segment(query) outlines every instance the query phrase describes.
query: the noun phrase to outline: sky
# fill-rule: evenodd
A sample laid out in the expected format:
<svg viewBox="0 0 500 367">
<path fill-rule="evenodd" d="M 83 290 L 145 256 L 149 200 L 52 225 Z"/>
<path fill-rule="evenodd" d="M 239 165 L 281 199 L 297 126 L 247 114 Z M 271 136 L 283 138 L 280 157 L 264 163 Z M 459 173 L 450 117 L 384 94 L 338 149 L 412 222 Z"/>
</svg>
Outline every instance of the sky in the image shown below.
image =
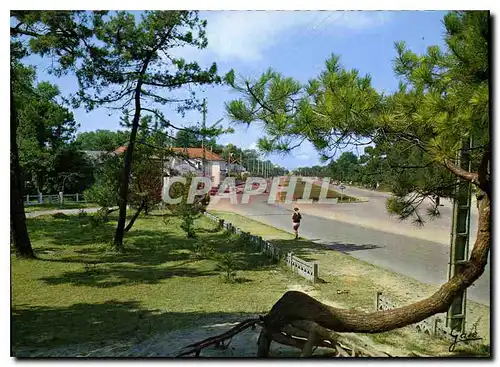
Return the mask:
<svg viewBox="0 0 500 367">
<path fill-rule="evenodd" d="M 186 49 L 175 50 L 176 56 L 182 56 L 188 61 L 198 61 L 202 67 L 216 62 L 221 76 L 232 68 L 238 76 L 256 78 L 270 67 L 286 76 L 291 77 L 303 82 L 318 75 L 323 69 L 325 60 L 333 53 L 340 55 L 342 64 L 346 69 L 356 68 L 362 75 L 369 74 L 372 78 L 372 85 L 379 91 L 390 92 L 396 90 L 399 82 L 392 69 L 392 61 L 396 55 L 394 41 L 405 41 L 409 48 L 416 53 L 424 53 L 429 45 L 443 45 L 444 27 L 441 21 L 446 12 L 439 11 L 224 11 L 202 11 L 200 17 L 207 20 L 208 47 L 204 50 Z M 220 137 L 217 142 L 223 144 L 232 143 L 243 148 L 255 148 L 257 140 L 265 135 L 258 124 L 249 126 L 232 125 L 225 112 L 224 103 L 240 96 L 226 86 L 199 88 L 198 96 L 207 99 L 207 125 L 223 118 L 222 126 L 234 128 L 235 133 Z M 80 124 L 80 132 L 101 129 L 119 130 L 120 113 L 101 108 L 90 112 L 80 109 L 74 111 L 76 121 Z M 311 145 L 306 142 L 287 156 L 269 154 L 266 158 L 289 169 L 320 164 L 319 157 Z M 46 73 L 51 61 L 33 57 L 28 60 L 37 66 L 38 81 L 47 80 L 58 85 L 64 96 L 76 91 L 76 79 L 71 76 L 57 78 Z M 176 126 L 188 126 L 201 122 L 201 114 L 197 112 L 188 113 L 184 118 L 165 110 L 166 115 Z M 358 155 L 363 153 L 360 148 L 352 151 Z"/>
</svg>

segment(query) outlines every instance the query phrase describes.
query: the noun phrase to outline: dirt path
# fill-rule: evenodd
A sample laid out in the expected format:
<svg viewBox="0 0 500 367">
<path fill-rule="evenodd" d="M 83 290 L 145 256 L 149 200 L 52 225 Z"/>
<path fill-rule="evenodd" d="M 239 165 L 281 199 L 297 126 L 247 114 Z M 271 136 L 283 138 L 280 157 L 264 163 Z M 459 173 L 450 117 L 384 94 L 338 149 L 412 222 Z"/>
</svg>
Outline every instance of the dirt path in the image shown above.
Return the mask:
<svg viewBox="0 0 500 367">
<path fill-rule="evenodd" d="M 44 215 L 49 215 L 58 213 L 62 213 L 68 215 L 75 215 L 79 213 L 79 211 L 83 209 L 85 212 L 90 213 L 94 213 L 100 210 L 100 208 L 94 208 L 87 208 L 65 209 L 54 209 L 42 211 L 38 211 L 26 213 L 26 218 L 32 218 Z"/>
</svg>

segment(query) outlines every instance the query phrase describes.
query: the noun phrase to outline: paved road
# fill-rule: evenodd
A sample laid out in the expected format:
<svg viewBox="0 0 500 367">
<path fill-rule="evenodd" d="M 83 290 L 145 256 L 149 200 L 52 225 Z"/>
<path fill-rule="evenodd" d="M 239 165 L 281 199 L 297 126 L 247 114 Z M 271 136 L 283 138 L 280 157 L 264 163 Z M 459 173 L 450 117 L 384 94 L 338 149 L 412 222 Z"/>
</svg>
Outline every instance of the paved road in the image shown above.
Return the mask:
<svg viewBox="0 0 500 367">
<path fill-rule="evenodd" d="M 357 210 L 356 215 L 361 217 L 380 218 L 390 223 L 407 228 L 412 228 L 411 221 L 398 222 L 395 218 L 390 217 L 385 208 L 385 204 L 388 197 L 390 197 L 390 193 L 370 190 L 353 187 L 347 187 L 344 191 L 347 195 L 364 198 L 368 199 L 368 203 L 364 204 L 362 210 Z M 430 237 L 435 241 L 449 244 L 452 218 L 452 201 L 443 198 L 439 209 L 441 216 L 433 220 L 426 215 L 426 208 L 431 206 L 430 200 L 425 200 L 419 207 L 419 212 L 422 214 L 425 221 L 425 225 L 422 232 L 432 231 Z M 474 196 L 471 205 L 470 241 L 471 245 L 475 241 L 477 229 L 478 213 L 475 197 Z M 348 212 L 354 204 L 337 205 L 334 211 L 344 211 Z M 337 191 L 338 187 L 332 186 Z"/>
<path fill-rule="evenodd" d="M 425 221 L 425 225 L 421 228 L 417 227 L 409 220 L 401 222 L 395 217 L 389 215 L 385 207 L 386 200 L 391 194 L 352 187 L 347 187 L 344 191 L 345 194 L 367 200 L 366 202 L 360 203 L 346 203 L 330 205 L 302 205 L 301 210 L 308 214 L 356 224 L 366 227 L 411 237 L 416 237 L 425 240 L 430 240 L 449 246 L 451 229 L 452 215 L 452 202 L 444 199 L 440 208 L 441 217 L 434 219 L 430 219 L 426 214 L 426 209 L 431 206 L 430 202 L 426 199 L 419 207 L 419 211 Z M 477 229 L 477 209 L 475 201 L 472 204 L 470 234 L 470 241 L 471 245 L 475 241 Z M 284 205 L 291 209 L 294 205 Z M 333 188 L 339 190 L 334 185 Z"/>
<path fill-rule="evenodd" d="M 447 280 L 447 276 L 449 256 L 449 245 L 429 240 L 393 233 L 363 226 L 357 224 L 305 213 L 300 233 L 302 237 L 320 242 L 333 249 L 337 249 L 357 258 L 398 273 L 406 275 L 426 283 L 441 284 Z M 281 204 L 267 204 L 267 196 L 262 195 L 252 198 L 249 204 L 230 205 L 228 199 L 221 200 L 216 204 L 211 204 L 210 209 L 232 211 L 273 226 L 291 232 L 291 207 Z M 468 291 L 468 298 L 477 302 L 489 305 L 490 301 L 490 269 L 488 264 L 484 274 Z M 366 203 L 356 203 L 354 210 L 362 216 L 371 215 L 377 207 L 371 206 Z M 369 202 L 380 201 L 379 206 L 383 203 L 378 197 L 378 193 L 374 194 L 377 198 Z M 377 215 L 381 216 L 383 210 L 379 207 Z M 306 204 L 300 209 L 306 213 Z M 337 204 L 337 208 L 346 204 Z M 440 231 L 437 229 L 429 233 Z"/>
</svg>

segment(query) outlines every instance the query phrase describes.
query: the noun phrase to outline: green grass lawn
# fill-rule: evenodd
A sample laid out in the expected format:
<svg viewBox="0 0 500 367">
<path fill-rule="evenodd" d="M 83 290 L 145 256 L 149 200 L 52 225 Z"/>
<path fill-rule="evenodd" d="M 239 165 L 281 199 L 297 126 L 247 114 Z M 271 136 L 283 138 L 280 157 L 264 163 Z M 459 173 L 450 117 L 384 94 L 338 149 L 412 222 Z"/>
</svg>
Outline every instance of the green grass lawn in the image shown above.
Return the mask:
<svg viewBox="0 0 500 367">
<path fill-rule="evenodd" d="M 339 202 L 355 202 L 358 200 L 355 198 L 347 195 L 343 195 L 335 190 L 329 189 L 327 193 L 327 198 L 331 199 L 332 198 L 337 198 Z M 306 183 L 299 180 L 296 184 L 293 197 L 294 197 L 294 200 L 301 199 L 303 198 L 304 191 Z M 308 198 L 316 201 L 320 198 L 321 186 L 316 185 L 312 185 L 311 192 Z M 287 193 L 284 191 L 279 193 L 278 200 L 283 201 L 285 200 Z M 289 186 L 286 182 L 283 186 Z"/>
<path fill-rule="evenodd" d="M 78 202 L 70 201 L 66 201 L 63 205 L 57 204 L 43 204 L 29 205 L 25 205 L 25 212 L 27 213 L 41 211 L 60 209 L 71 209 L 88 208 L 92 208 L 99 207 L 99 205 L 92 203 Z"/>
<path fill-rule="evenodd" d="M 319 261 L 321 283 L 312 284 L 275 264 L 233 235 L 217 230 L 214 223 L 203 216 L 196 221 L 198 239 L 187 239 L 181 230 L 178 217 L 168 217 L 166 224 L 159 215 L 140 217 L 131 231 L 125 236 L 125 252 L 120 254 L 109 251 L 116 224 L 116 216 L 111 215 L 111 221 L 93 229 L 86 217 L 46 215 L 28 220 L 28 228 L 38 260 L 20 260 L 11 255 L 12 302 L 12 346 L 14 355 L 43 355 L 47 349 L 69 346 L 100 348 L 118 343 L 126 348 L 159 334 L 186 328 L 199 328 L 208 323 L 235 321 L 267 313 L 275 302 L 289 289 L 303 290 L 325 303 L 339 307 L 372 311 L 375 291 L 380 290 L 401 302 L 409 302 L 416 296 L 421 297 L 434 291 L 435 287 L 426 285 L 366 263 L 338 251 L 327 250 L 319 245 L 305 240 L 293 241 L 293 235 L 250 219 L 230 213 L 218 212 L 217 215 L 244 230 L 271 240 L 286 251 L 292 251 L 307 261 Z M 371 343 L 396 346 L 425 353 L 435 353 L 447 349 L 447 344 L 404 328 L 395 331 L 369 336 Z M 219 255 L 231 251 L 239 262 L 235 283 L 224 283 L 213 259 L 200 259 L 194 256 L 196 244 L 211 245 Z M 468 317 L 472 321 L 481 316 L 480 335 L 489 343 L 489 308 L 469 302 Z M 464 347 L 458 346 L 456 353 L 473 353 Z"/>
<path fill-rule="evenodd" d="M 187 239 L 179 227 L 179 218 L 170 217 L 166 225 L 160 216 L 140 217 L 125 238 L 126 252 L 120 254 L 108 251 L 117 224 L 115 215 L 110 222 L 93 229 L 86 218 L 75 216 L 45 216 L 26 220 L 37 260 L 20 260 L 11 255 L 12 293 L 12 342 L 14 353 L 20 348 L 26 356 L 42 349 L 92 342 L 97 346 L 107 345 L 111 342 L 145 338 L 158 333 L 200 325 L 200 320 L 230 318 L 237 321 L 258 314 L 265 314 L 287 289 L 288 283 L 303 284 L 307 282 L 276 265 L 234 236 L 217 230 L 209 219 L 202 217 L 196 221 L 198 239 Z M 210 244 L 218 253 L 233 252 L 238 260 L 237 283 L 224 283 L 213 259 L 198 259 L 193 256 L 195 243 Z"/>
</svg>

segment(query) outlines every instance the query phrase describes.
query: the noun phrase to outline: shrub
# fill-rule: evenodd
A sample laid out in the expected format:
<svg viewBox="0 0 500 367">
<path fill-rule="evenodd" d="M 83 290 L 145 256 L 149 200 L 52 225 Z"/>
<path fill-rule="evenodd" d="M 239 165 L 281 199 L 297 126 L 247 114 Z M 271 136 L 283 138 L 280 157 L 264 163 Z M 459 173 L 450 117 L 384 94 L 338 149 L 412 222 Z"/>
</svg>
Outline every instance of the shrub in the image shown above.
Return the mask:
<svg viewBox="0 0 500 367">
<path fill-rule="evenodd" d="M 226 283 L 233 283 L 235 280 L 237 274 L 236 271 L 238 267 L 238 263 L 235 255 L 231 252 L 228 252 L 218 256 L 218 261 L 216 269 L 222 273 L 223 278 Z"/>
<path fill-rule="evenodd" d="M 89 216 L 89 221 L 91 228 L 95 228 L 101 225 L 102 223 L 102 222 L 98 215 L 94 214 L 96 215 Z"/>
<path fill-rule="evenodd" d="M 86 209 L 79 209 L 78 216 L 80 218 L 85 218 L 89 215 L 88 214 L 85 210 Z"/>
<path fill-rule="evenodd" d="M 201 260 L 204 259 L 212 259 L 215 253 L 215 249 L 210 245 L 204 242 L 198 241 L 193 245 L 193 252 L 194 258 Z"/>
<path fill-rule="evenodd" d="M 87 217 L 89 218 L 89 222 L 92 228 L 95 228 L 99 226 L 104 223 L 107 223 L 109 220 L 107 209 L 103 208 L 95 213 L 94 215 Z"/>
<path fill-rule="evenodd" d="M 182 199 L 179 204 L 172 205 L 168 205 L 168 209 L 172 212 L 171 213 L 180 217 L 182 221 L 181 228 L 186 234 L 188 238 L 196 238 L 196 233 L 194 227 L 194 220 L 199 217 L 201 213 L 205 211 L 211 197 L 208 195 L 196 197 L 193 203 L 188 203 L 187 200 L 189 194 L 189 190 L 193 176 L 194 175 L 186 175 L 186 185 L 182 185 L 178 183 L 173 184 L 170 189 L 170 195 L 174 198 L 181 197 Z"/>
</svg>

